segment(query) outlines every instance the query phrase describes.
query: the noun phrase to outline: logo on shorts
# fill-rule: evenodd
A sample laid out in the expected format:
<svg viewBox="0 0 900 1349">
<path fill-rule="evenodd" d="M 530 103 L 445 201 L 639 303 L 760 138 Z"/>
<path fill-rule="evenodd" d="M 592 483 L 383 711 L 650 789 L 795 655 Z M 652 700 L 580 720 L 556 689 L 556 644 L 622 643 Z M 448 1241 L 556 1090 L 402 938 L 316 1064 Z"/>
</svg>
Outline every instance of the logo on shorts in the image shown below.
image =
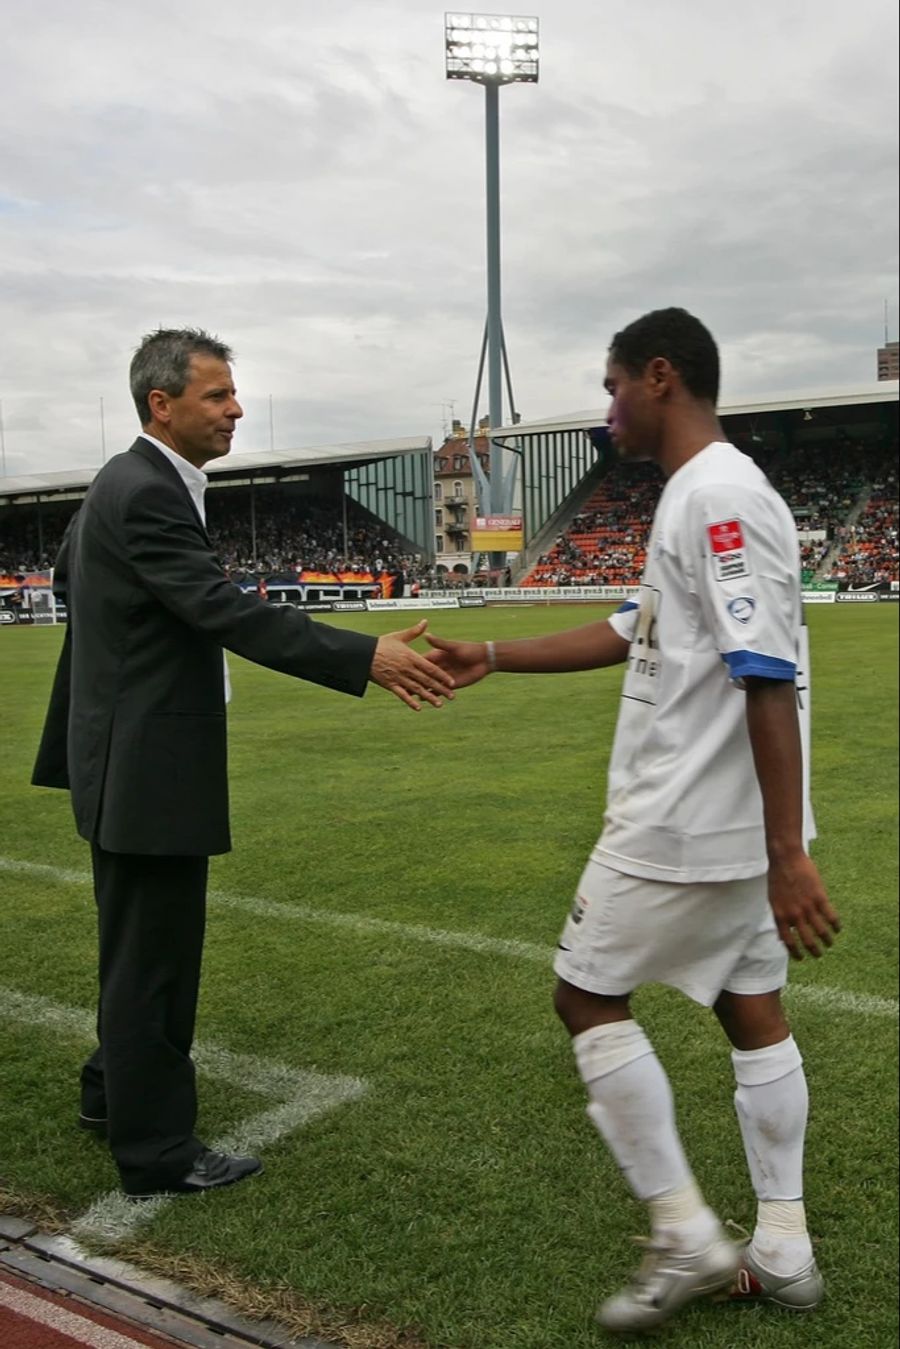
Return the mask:
<svg viewBox="0 0 900 1349">
<path fill-rule="evenodd" d="M 756 604 L 755 600 L 751 597 L 747 596 L 740 596 L 733 599 L 728 603 L 727 608 L 732 617 L 744 624 L 748 623 L 752 617 L 755 610 Z"/>
<path fill-rule="evenodd" d="M 589 904 L 589 899 L 577 894 L 570 914 L 571 922 L 575 925 L 580 924 L 584 917 Z"/>
</svg>

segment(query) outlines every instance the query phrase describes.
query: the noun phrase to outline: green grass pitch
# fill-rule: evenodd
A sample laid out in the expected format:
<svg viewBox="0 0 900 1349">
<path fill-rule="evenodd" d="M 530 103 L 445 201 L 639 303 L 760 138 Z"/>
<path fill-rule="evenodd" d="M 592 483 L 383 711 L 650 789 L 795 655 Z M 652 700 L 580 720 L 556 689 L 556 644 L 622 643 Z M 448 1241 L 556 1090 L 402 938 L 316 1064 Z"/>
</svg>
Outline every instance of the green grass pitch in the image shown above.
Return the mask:
<svg viewBox="0 0 900 1349">
<path fill-rule="evenodd" d="M 213 888 L 269 904 L 211 904 L 198 1032 L 200 1039 L 299 1069 L 365 1078 L 366 1095 L 284 1135 L 264 1151 L 265 1175 L 229 1192 L 170 1203 L 135 1238 L 130 1252 L 216 1273 L 321 1312 L 320 1326 L 380 1325 L 382 1339 L 357 1331 L 356 1345 L 419 1343 L 431 1349 L 584 1349 L 605 1342 L 591 1315 L 599 1299 L 616 1288 L 637 1258 L 628 1238 L 645 1224 L 589 1123 L 566 1037 L 551 1012 L 551 950 L 599 825 L 621 670 L 552 677 L 499 676 L 459 695 L 453 706 L 413 714 L 378 688 L 357 701 L 230 659 L 235 694 L 229 717 L 234 853 L 212 863 Z M 897 1342 L 896 997 L 897 606 L 811 608 L 814 688 L 814 789 L 820 837 L 814 851 L 846 928 L 828 957 L 792 967 L 791 1021 L 805 1058 L 812 1100 L 807 1159 L 807 1209 L 829 1296 L 817 1315 L 795 1318 L 771 1308 L 690 1307 L 664 1334 L 677 1349 L 885 1348 Z M 0 1192 L 18 1206 L 47 1204 L 72 1220 L 116 1182 L 108 1153 L 75 1130 L 78 1065 L 89 1044 L 36 1016 L 32 1024 L 0 1020 Z M 711 1016 L 671 991 L 645 989 L 635 1006 L 673 1080 L 683 1137 L 699 1180 L 719 1213 L 751 1227 L 755 1210 L 731 1102 L 733 1084 L 727 1048 Z M 71 871 L 88 869 L 87 847 L 76 838 L 66 794 L 29 788 L 28 778 L 62 630 L 0 630 L 0 675 L 4 712 L 0 791 L 1 857 Z M 49 873 L 0 867 L 0 987 L 91 1012 L 95 995 L 94 916 L 89 889 Z M 534 635 L 589 620 L 606 610 L 545 606 L 434 613 L 436 633 L 477 638 Z M 267 1106 L 249 1083 L 237 1088 L 202 1076 L 200 1133 L 213 1139 Z M 527 944 L 490 950 L 421 937 L 413 928 Z M 407 621 L 392 614 L 347 617 L 346 625 L 382 633 Z"/>
</svg>

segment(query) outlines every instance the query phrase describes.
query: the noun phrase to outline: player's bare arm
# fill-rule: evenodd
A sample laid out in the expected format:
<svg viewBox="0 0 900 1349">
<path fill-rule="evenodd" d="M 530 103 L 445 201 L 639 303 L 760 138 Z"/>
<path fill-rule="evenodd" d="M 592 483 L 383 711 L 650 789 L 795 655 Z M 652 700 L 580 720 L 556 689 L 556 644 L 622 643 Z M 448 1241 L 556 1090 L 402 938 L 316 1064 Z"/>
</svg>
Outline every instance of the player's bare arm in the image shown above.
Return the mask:
<svg viewBox="0 0 900 1349">
<path fill-rule="evenodd" d="M 438 667 L 424 655 L 412 650 L 409 644 L 424 633 L 427 620 L 421 620 L 410 628 L 383 635 L 377 643 L 369 675 L 370 681 L 390 691 L 414 711 L 420 711 L 422 701 L 440 708 L 443 698 L 452 698 L 454 683 L 452 671 Z"/>
<path fill-rule="evenodd" d="M 779 934 L 793 959 L 803 959 L 803 949 L 818 958 L 840 929 L 840 920 L 828 897 L 819 873 L 803 847 L 802 756 L 795 687 L 792 681 L 747 678 L 746 685 L 748 731 L 763 802 L 765 832 L 769 864 L 769 897 Z"/>
<path fill-rule="evenodd" d="M 630 644 L 619 635 L 608 621 L 604 620 L 542 637 L 492 642 L 469 642 L 453 641 L 430 634 L 425 634 L 433 649 L 427 658 L 452 675 L 457 688 L 477 683 L 490 673 L 562 673 L 606 667 L 625 662 Z"/>
</svg>

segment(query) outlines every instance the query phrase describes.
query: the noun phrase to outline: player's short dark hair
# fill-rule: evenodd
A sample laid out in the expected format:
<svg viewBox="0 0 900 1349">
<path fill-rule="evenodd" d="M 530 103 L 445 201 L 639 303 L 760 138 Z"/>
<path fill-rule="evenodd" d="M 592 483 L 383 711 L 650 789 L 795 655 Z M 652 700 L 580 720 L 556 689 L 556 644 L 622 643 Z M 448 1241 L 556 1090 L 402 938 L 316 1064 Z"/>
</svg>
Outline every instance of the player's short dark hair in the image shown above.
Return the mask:
<svg viewBox="0 0 900 1349">
<path fill-rule="evenodd" d="M 609 350 L 609 357 L 633 375 L 641 375 L 650 361 L 658 357 L 665 357 L 678 372 L 687 390 L 697 398 L 707 400 L 715 405 L 718 399 L 720 372 L 718 348 L 710 332 L 698 319 L 682 308 L 673 307 L 650 312 L 614 335 Z"/>
<path fill-rule="evenodd" d="M 230 364 L 234 358 L 230 348 L 214 336 L 199 328 L 177 329 L 160 329 L 143 337 L 130 364 L 130 387 L 141 425 L 145 425 L 152 420 L 148 394 L 154 389 L 162 390 L 174 398 L 182 395 L 189 379 L 191 358 L 195 355 L 211 356 Z"/>
</svg>

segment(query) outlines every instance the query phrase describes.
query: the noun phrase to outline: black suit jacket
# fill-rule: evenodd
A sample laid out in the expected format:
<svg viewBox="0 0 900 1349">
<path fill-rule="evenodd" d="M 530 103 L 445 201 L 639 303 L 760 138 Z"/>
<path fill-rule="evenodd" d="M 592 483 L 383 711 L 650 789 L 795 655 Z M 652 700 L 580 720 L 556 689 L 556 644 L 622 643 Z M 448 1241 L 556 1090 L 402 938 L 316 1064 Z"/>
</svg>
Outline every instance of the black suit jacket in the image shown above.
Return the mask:
<svg viewBox="0 0 900 1349">
<path fill-rule="evenodd" d="M 162 855 L 210 855 L 230 849 L 222 647 L 264 666 L 353 695 L 365 693 L 376 638 L 315 623 L 298 609 L 270 605 L 229 582 L 176 468 L 152 443 L 140 437 L 130 450 L 113 458 L 98 474 L 66 536 L 56 567 L 57 589 L 65 593 L 69 620 L 32 781 L 37 785 L 70 788 L 78 832 L 107 851 Z"/>
</svg>

